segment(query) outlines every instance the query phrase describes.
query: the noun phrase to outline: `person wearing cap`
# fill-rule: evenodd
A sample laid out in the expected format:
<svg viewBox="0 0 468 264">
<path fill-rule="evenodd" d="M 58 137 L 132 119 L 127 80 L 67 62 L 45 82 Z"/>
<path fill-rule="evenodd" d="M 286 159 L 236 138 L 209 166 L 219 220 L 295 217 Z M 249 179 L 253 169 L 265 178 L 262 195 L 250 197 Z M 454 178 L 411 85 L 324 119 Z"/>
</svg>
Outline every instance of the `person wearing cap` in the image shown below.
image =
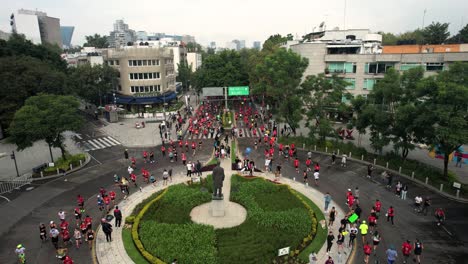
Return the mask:
<svg viewBox="0 0 468 264">
<path fill-rule="evenodd" d="M 367 225 L 365 220 L 363 220 L 359 227 L 359 228 L 361 235 L 363 244 L 365 243 L 367 232 L 368 234 L 368 229 L 369 229 L 368 225 Z"/>
<path fill-rule="evenodd" d="M 392 245 L 390 245 L 389 250 L 388 248 L 386 252 L 387 258 L 387 262 L 388 264 L 392 264 L 395 263 L 397 256 L 398 256 L 397 251 L 396 251 L 394 246 Z"/>
</svg>

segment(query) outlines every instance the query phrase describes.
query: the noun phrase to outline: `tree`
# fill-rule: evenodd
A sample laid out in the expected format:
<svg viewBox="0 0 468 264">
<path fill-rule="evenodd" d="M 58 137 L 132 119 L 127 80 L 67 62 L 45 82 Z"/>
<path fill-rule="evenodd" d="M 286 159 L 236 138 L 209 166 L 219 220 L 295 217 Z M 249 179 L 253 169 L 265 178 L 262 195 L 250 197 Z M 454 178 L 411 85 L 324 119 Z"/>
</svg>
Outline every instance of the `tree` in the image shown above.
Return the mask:
<svg viewBox="0 0 468 264">
<path fill-rule="evenodd" d="M 283 36 L 279 34 L 274 34 L 276 35 L 271 35 L 263 44 L 262 52 L 263 51 L 272 52 L 273 50 L 277 48 L 282 44 L 289 40 L 293 40 L 293 36 L 292 34 L 288 34 L 288 35 L 283 37 Z"/>
<path fill-rule="evenodd" d="M 358 144 L 356 145 L 360 146 L 361 144 L 361 136 L 366 132 L 366 128 L 370 125 L 369 124 L 368 120 L 360 118 L 361 115 L 367 103 L 366 99 L 363 96 L 359 95 L 358 96 L 354 98 L 351 100 L 351 104 L 353 108 L 354 113 L 357 115 L 357 119 L 353 119 L 353 123 L 356 128 L 358 132 Z"/>
<path fill-rule="evenodd" d="M 408 31 L 404 33 L 397 35 L 398 39 L 397 41 L 397 45 L 408 44 L 424 44 L 424 40 L 423 31 L 419 29 L 417 29 L 413 31 Z"/>
<path fill-rule="evenodd" d="M 60 148 L 62 157 L 65 158 L 65 151 L 64 138 L 61 133 L 69 130 L 74 131 L 78 130 L 82 125 L 84 120 L 78 112 L 79 103 L 73 96 L 60 96 L 54 95 L 43 94 L 31 97 L 27 99 L 25 105 L 16 112 L 12 123 L 8 131 L 11 135 L 10 140 L 16 145 L 19 151 L 31 146 L 38 140 L 45 140 L 51 150 L 53 146 Z M 51 154 L 52 162 L 53 162 L 52 152 Z"/>
<path fill-rule="evenodd" d="M 85 36 L 86 40 L 86 43 L 83 44 L 83 47 L 87 47 L 104 48 L 108 48 L 109 46 L 108 40 L 108 36 L 102 36 L 98 34 L 94 34 L 94 35 Z"/>
<path fill-rule="evenodd" d="M 388 33 L 384 32 L 380 31 L 382 32 L 377 32 L 382 35 L 382 45 L 396 45 L 398 40 L 398 37 L 393 34 L 394 33 L 386 32 Z"/>
<path fill-rule="evenodd" d="M 424 126 L 424 138 L 427 143 L 438 147 L 439 150 L 444 153 L 444 177 L 448 178 L 448 169 L 449 155 L 464 144 L 468 143 L 468 115 L 467 111 L 468 107 L 468 63 L 454 63 L 448 70 L 441 73 L 437 76 L 424 79 L 418 87 L 419 97 L 423 102 L 420 106 L 420 113 L 424 113 L 415 120 L 416 125 Z"/>
<path fill-rule="evenodd" d="M 240 56 L 238 52 L 233 50 L 226 50 L 215 54 L 207 55 L 203 62 L 202 66 L 195 72 L 193 79 L 194 85 L 199 92 L 202 87 L 216 87 L 249 85 L 249 81 L 247 72 L 245 72 L 241 64 Z"/>
<path fill-rule="evenodd" d="M 192 65 L 188 65 L 188 63 L 184 60 L 177 64 L 178 68 L 178 75 L 176 78 L 177 81 L 182 82 L 182 86 L 184 90 L 187 90 L 189 87 L 191 81 L 192 75 Z"/>
<path fill-rule="evenodd" d="M 324 142 L 327 136 L 334 134 L 332 125 L 329 119 L 329 114 L 338 112 L 338 110 L 344 107 L 343 96 L 350 99 L 350 94 L 345 90 L 348 83 L 336 75 L 334 75 L 330 78 L 328 78 L 323 74 L 307 76 L 305 80 L 301 85 L 301 90 L 300 94 L 303 95 L 303 99 L 307 117 L 308 125 L 312 134 L 318 133 L 320 140 Z"/>
<path fill-rule="evenodd" d="M 440 44 L 445 43 L 445 42 L 448 38 L 450 35 L 449 30 L 448 32 L 449 23 L 445 23 L 433 22 L 431 24 L 424 28 L 424 30 L 422 31 L 424 39 L 424 44 Z"/>
<path fill-rule="evenodd" d="M 7 129 L 13 119 L 14 113 L 23 106 L 26 99 L 42 92 L 46 93 L 63 94 L 65 81 L 66 77 L 64 73 L 54 68 L 53 64 L 28 56 L 11 56 L 0 58 L 0 122 L 3 128 Z"/>
<path fill-rule="evenodd" d="M 301 81 L 302 75 L 308 64 L 308 60 L 290 50 L 280 48 L 275 50 L 256 65 L 252 73 L 255 77 L 251 84 L 253 94 L 261 96 L 264 104 L 266 102 L 271 104 L 274 109 L 278 109 L 282 103 L 289 99 L 300 95 L 299 85 Z M 285 119 L 293 129 L 297 128 L 297 123 L 284 112 L 279 118 Z M 300 109 L 301 105 L 295 106 Z"/>
<path fill-rule="evenodd" d="M 88 64 L 81 65 L 75 68 L 70 69 L 70 71 L 67 88 L 69 93 L 80 97 L 90 103 L 97 105 L 103 105 L 102 97 L 114 90 L 117 83 L 117 79 L 120 73 L 115 69 L 105 64 L 103 65 L 92 65 L 88 63 Z"/>
<path fill-rule="evenodd" d="M 468 24 L 467 24 L 455 35 L 451 37 L 451 38 L 447 40 L 447 42 L 452 44 L 457 43 L 468 43 Z"/>
<path fill-rule="evenodd" d="M 199 44 L 194 42 L 190 42 L 186 44 L 186 45 L 187 52 L 198 52 L 198 53 L 202 52 L 202 46 Z"/>
</svg>

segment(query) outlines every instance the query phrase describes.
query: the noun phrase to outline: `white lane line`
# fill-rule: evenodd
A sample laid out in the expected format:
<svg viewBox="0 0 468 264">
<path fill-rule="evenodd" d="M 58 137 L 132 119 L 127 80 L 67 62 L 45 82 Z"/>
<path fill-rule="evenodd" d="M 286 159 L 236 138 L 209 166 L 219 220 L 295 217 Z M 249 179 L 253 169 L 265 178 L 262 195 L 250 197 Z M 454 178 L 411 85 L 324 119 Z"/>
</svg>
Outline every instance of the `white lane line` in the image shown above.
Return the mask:
<svg viewBox="0 0 468 264">
<path fill-rule="evenodd" d="M 114 142 L 107 138 L 102 138 L 100 139 L 106 142 L 107 142 L 113 146 L 118 145 L 118 144 Z"/>
<path fill-rule="evenodd" d="M 112 140 L 110 141 L 117 143 L 115 144 L 121 145 L 121 143 L 113 138 L 109 136 L 108 135 L 107 139 Z"/>
<path fill-rule="evenodd" d="M 106 141 L 102 139 L 104 138 L 99 138 L 95 140 L 97 140 L 97 141 L 106 147 L 111 147 L 113 146 Z"/>
<path fill-rule="evenodd" d="M 97 145 L 99 149 L 106 148 L 106 146 L 103 146 L 101 143 L 94 139 L 92 139 L 91 141 L 90 139 L 90 143 L 92 140 L 93 144 L 94 142 L 96 146 Z"/>
<path fill-rule="evenodd" d="M 84 139 L 79 135 L 81 134 L 75 134 L 75 138 L 76 137 L 81 140 L 82 139 Z"/>
<path fill-rule="evenodd" d="M 89 143 L 92 147 L 93 148 L 89 150 L 94 150 L 102 148 L 100 147 L 94 143 L 90 140 L 89 140 L 85 142 Z"/>
</svg>

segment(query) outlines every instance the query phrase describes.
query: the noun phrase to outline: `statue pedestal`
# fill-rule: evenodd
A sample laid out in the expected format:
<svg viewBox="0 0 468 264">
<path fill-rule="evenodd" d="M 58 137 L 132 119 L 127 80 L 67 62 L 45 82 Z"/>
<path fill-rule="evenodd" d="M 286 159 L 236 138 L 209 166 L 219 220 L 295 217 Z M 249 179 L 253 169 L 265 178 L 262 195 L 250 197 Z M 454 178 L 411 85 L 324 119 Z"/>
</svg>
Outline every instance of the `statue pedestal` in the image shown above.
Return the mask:
<svg viewBox="0 0 468 264">
<path fill-rule="evenodd" d="M 214 217 L 221 217 L 225 216 L 225 203 L 223 199 L 213 199 L 210 204 L 209 211 L 211 216 Z"/>
</svg>

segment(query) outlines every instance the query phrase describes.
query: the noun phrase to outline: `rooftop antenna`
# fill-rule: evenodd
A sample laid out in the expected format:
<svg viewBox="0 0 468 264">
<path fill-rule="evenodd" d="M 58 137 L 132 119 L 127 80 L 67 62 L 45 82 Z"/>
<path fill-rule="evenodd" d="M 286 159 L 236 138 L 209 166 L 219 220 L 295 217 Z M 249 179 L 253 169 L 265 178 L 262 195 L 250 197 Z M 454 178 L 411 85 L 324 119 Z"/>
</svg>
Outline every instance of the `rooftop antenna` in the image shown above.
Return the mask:
<svg viewBox="0 0 468 264">
<path fill-rule="evenodd" d="M 425 14 L 426 16 L 427 9 L 424 9 L 422 22 L 422 26 L 421 30 L 425 29 L 424 28 L 425 20 Z"/>
</svg>

